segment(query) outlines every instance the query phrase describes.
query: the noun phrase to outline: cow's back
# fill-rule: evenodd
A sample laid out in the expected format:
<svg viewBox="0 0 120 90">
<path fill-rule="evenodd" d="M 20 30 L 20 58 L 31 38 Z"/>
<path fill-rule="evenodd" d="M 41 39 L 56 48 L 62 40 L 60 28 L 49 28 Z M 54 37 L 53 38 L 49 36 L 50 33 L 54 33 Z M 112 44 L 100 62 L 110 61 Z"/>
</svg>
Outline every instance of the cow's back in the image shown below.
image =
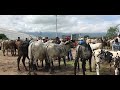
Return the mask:
<svg viewBox="0 0 120 90">
<path fill-rule="evenodd" d="M 45 44 L 44 46 L 43 42 L 42 42 L 34 41 L 36 42 L 32 42 L 29 46 L 29 50 L 28 54 L 29 52 L 29 57 L 31 57 L 31 55 L 35 57 L 34 58 L 38 59 L 42 59 L 45 58 L 45 54 L 46 56 L 45 51 L 46 53 Z"/>
</svg>

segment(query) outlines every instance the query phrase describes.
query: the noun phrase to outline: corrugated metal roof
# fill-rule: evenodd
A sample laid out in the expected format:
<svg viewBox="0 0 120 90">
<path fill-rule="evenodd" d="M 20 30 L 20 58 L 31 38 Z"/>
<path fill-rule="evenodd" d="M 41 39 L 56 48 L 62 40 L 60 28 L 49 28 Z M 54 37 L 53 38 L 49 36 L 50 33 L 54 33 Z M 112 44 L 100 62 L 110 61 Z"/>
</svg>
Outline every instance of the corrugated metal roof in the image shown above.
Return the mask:
<svg viewBox="0 0 120 90">
<path fill-rule="evenodd" d="M 19 37 L 22 39 L 29 38 L 31 36 L 34 38 L 35 38 L 35 36 L 27 34 L 16 31 L 12 30 L 8 30 L 6 29 L 0 28 L 0 32 L 1 34 L 5 34 L 9 39 L 14 40 L 18 38 Z"/>
</svg>

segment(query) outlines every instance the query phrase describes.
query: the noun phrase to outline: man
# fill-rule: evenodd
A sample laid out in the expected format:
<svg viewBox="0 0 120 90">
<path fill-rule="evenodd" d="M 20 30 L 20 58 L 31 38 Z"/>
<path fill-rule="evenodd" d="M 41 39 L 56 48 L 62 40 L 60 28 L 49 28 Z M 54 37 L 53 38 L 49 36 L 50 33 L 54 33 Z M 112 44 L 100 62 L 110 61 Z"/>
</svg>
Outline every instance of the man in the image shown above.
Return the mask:
<svg viewBox="0 0 120 90">
<path fill-rule="evenodd" d="M 56 37 L 55 42 L 56 44 L 60 44 L 61 42 L 59 38 L 60 37 Z"/>
<path fill-rule="evenodd" d="M 81 45 L 85 46 L 86 44 L 85 40 L 82 38 L 81 38 L 78 44 Z"/>
<path fill-rule="evenodd" d="M 27 37 L 25 41 L 28 41 L 28 39 Z"/>
<path fill-rule="evenodd" d="M 17 41 L 20 41 L 20 37 L 18 37 Z"/>
<path fill-rule="evenodd" d="M 70 49 L 68 52 L 68 60 L 73 60 L 72 50 Z M 70 38 L 71 37 L 67 37 L 66 36 L 65 41 L 70 41 L 71 43 Z"/>
<path fill-rule="evenodd" d="M 112 50 L 116 51 L 120 50 L 120 41 L 119 43 L 118 38 L 116 38 L 114 44 L 113 42 Z"/>
</svg>

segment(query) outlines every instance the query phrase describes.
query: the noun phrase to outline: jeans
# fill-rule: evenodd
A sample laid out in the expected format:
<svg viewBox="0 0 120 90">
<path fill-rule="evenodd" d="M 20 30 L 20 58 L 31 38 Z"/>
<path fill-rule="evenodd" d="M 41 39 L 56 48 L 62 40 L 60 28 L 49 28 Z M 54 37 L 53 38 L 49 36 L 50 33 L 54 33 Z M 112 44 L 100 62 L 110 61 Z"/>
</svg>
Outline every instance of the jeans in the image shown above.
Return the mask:
<svg viewBox="0 0 120 90">
<path fill-rule="evenodd" d="M 69 50 L 68 55 L 68 60 L 73 60 L 73 58 L 71 50 Z"/>
<path fill-rule="evenodd" d="M 117 51 L 119 50 L 120 52 L 120 45 L 114 44 L 112 46 L 112 50 Z"/>
</svg>

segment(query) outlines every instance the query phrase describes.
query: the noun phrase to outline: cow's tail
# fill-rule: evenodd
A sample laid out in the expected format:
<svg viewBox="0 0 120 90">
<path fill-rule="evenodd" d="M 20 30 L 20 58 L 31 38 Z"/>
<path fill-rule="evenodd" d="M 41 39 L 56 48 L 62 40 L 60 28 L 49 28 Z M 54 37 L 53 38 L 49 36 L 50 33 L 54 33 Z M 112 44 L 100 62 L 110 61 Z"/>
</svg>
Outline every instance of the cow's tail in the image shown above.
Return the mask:
<svg viewBox="0 0 120 90">
<path fill-rule="evenodd" d="M 4 42 L 5 41 L 1 42 L 1 49 L 3 52 L 4 48 Z"/>
<path fill-rule="evenodd" d="M 33 43 L 31 43 L 28 48 L 28 55 L 31 61 L 32 57 L 32 47 Z"/>
<path fill-rule="evenodd" d="M 29 62 L 29 71 L 28 75 L 31 75 L 32 70 L 31 72 L 32 68 L 32 64 L 31 66 L 32 62 L 32 57 L 33 59 L 32 51 L 32 47 L 33 43 L 31 43 L 28 48 L 28 52 Z"/>
</svg>

